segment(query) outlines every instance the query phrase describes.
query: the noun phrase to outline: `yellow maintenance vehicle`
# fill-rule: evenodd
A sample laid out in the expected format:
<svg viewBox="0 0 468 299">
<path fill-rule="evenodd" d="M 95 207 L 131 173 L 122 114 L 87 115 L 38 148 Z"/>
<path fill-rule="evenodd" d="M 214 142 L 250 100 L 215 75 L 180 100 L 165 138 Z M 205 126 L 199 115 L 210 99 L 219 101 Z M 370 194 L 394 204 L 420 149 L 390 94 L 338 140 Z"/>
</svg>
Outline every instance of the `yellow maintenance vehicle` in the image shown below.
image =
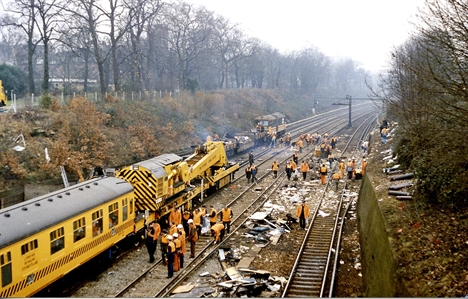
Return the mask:
<svg viewBox="0 0 468 299">
<path fill-rule="evenodd" d="M 0 110 L 3 112 L 5 108 L 3 108 L 8 106 L 8 100 L 4 91 L 4 86 L 3 88 L 2 80 L 0 80 Z"/>
<path fill-rule="evenodd" d="M 165 154 L 123 168 L 117 172 L 116 176 L 130 183 L 134 188 L 136 209 L 140 211 L 146 211 L 147 221 L 168 215 L 173 207 L 180 207 L 184 210 L 191 210 L 195 198 L 202 203 L 204 197 L 230 183 L 234 177 L 234 173 L 239 169 L 239 164 L 229 162 L 222 141 L 209 141 L 197 147 L 192 155 L 185 159 L 175 154 Z"/>
</svg>

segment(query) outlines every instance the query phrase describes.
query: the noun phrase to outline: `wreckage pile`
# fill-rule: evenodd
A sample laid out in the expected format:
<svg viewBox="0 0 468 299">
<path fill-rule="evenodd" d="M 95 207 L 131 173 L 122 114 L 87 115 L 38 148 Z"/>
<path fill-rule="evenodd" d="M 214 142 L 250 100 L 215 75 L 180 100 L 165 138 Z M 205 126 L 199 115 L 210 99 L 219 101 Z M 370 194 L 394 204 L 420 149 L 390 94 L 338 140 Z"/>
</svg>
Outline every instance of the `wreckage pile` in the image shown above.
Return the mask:
<svg viewBox="0 0 468 299">
<path fill-rule="evenodd" d="M 295 215 L 297 207 L 304 199 L 312 211 L 316 209 L 319 204 L 322 193 L 320 183 L 316 181 L 295 181 L 280 188 L 264 205 L 261 210 L 255 213 L 237 230 L 229 235 L 229 239 L 220 247 L 216 255 L 211 258 L 211 262 L 203 267 L 197 274 L 188 279 L 186 285 L 180 286 L 173 291 L 171 297 L 279 297 L 285 286 L 298 249 L 305 232 L 298 230 L 298 220 Z M 318 212 L 318 217 L 329 217 L 327 210 L 333 208 L 339 203 L 340 193 L 330 190 L 325 196 Z M 356 198 L 358 194 L 354 192 L 345 193 L 348 201 Z M 269 254 L 269 247 L 280 252 L 279 258 Z M 283 272 L 277 270 L 282 264 L 286 268 Z M 280 238 L 286 234 L 287 238 Z"/>
</svg>

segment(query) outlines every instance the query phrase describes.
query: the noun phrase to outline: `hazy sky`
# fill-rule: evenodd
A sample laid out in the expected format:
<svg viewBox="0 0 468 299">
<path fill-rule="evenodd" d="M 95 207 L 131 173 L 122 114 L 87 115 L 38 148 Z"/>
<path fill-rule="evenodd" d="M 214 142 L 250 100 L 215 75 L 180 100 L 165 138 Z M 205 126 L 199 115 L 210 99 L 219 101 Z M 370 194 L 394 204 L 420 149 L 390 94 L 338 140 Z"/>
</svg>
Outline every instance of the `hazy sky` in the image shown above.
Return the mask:
<svg viewBox="0 0 468 299">
<path fill-rule="evenodd" d="M 295 50 L 300 50 L 311 45 L 315 46 L 326 55 L 331 57 L 340 56 L 349 57 L 362 63 L 362 67 L 371 71 L 378 71 L 385 67 L 389 58 L 389 54 L 393 46 L 403 43 L 409 35 L 413 27 L 409 22 L 414 19 L 418 7 L 424 6 L 424 0 L 184 0 L 189 3 L 204 6 L 209 10 L 225 17 L 233 23 L 238 23 L 246 34 L 252 37 L 256 37 L 284 53 Z"/>
</svg>

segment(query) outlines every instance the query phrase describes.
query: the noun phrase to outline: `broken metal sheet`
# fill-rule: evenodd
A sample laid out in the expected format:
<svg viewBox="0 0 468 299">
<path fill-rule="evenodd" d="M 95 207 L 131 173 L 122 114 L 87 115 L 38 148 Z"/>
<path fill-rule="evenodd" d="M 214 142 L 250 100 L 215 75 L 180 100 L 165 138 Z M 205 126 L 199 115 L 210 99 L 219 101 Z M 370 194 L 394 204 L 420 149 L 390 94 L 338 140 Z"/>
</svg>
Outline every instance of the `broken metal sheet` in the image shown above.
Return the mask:
<svg viewBox="0 0 468 299">
<path fill-rule="evenodd" d="M 219 249 L 219 261 L 224 261 L 225 259 L 224 251 L 223 249 Z"/>
<path fill-rule="evenodd" d="M 249 217 L 249 219 L 256 220 L 262 220 L 270 214 L 268 211 L 268 213 L 266 212 L 255 212 L 254 214 Z"/>
<path fill-rule="evenodd" d="M 244 278 L 243 277 L 237 270 L 235 267 L 230 267 L 223 270 L 225 271 L 227 276 L 232 280 L 236 280 Z"/>
</svg>

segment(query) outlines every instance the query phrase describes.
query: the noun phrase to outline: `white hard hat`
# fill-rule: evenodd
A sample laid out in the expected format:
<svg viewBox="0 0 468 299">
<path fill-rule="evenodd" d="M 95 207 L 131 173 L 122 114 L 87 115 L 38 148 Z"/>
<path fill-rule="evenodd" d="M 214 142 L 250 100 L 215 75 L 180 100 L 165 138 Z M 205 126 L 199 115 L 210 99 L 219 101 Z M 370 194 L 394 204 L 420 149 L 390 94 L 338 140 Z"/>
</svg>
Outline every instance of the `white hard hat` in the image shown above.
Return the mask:
<svg viewBox="0 0 468 299">
<path fill-rule="evenodd" d="M 176 233 L 175 232 L 172 236 L 175 238 L 178 238 L 178 234 Z"/>
<path fill-rule="evenodd" d="M 178 230 L 179 229 L 182 229 L 184 227 L 182 226 L 184 225 L 181 224 L 177 225 Z"/>
<path fill-rule="evenodd" d="M 173 238 L 170 234 L 169 236 L 167 236 L 168 241 L 169 240 L 173 240 Z"/>
<path fill-rule="evenodd" d="M 192 219 L 191 219 L 190 219 L 187 221 L 189 224 L 194 222 L 193 221 Z"/>
</svg>

